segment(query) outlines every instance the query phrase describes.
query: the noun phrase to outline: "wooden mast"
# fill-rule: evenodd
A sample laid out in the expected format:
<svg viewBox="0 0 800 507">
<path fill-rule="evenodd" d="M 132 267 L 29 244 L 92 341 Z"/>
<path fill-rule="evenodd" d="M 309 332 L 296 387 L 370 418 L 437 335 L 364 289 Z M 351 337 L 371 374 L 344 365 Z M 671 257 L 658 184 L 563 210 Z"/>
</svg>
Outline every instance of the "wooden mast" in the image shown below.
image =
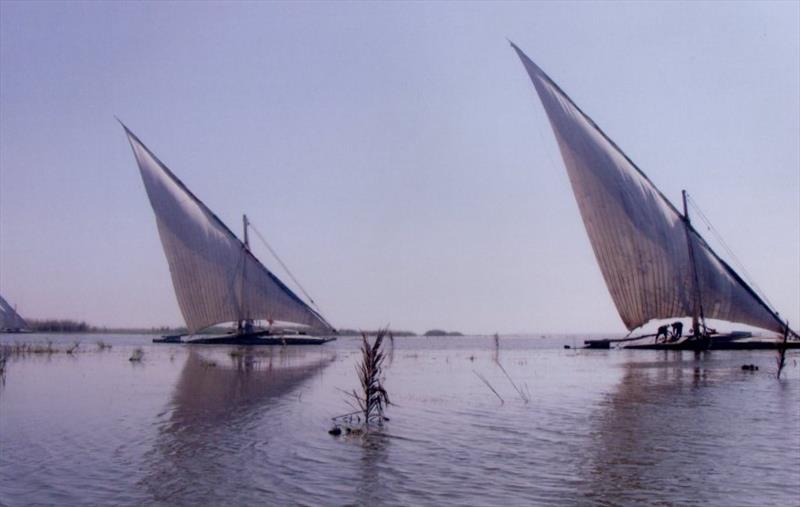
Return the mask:
<svg viewBox="0 0 800 507">
<path fill-rule="evenodd" d="M 245 213 L 243 215 L 242 219 L 243 225 L 243 236 L 244 250 L 243 255 L 246 255 L 246 251 L 250 251 L 248 230 L 249 222 Z M 238 327 L 239 333 L 249 333 L 252 329 L 252 320 L 244 319 L 238 322 Z M 246 268 L 247 262 L 242 262 L 242 279 L 241 302 L 243 307 L 246 306 L 244 294 L 244 286 L 246 282 Z"/>
<path fill-rule="evenodd" d="M 702 336 L 707 334 L 700 290 L 699 280 L 690 229 L 690 219 L 688 214 L 687 197 L 687 191 L 682 189 L 683 217 L 693 281 L 692 333 L 695 337 L 699 337 L 701 334 L 700 328 L 702 323 Z"/>
</svg>

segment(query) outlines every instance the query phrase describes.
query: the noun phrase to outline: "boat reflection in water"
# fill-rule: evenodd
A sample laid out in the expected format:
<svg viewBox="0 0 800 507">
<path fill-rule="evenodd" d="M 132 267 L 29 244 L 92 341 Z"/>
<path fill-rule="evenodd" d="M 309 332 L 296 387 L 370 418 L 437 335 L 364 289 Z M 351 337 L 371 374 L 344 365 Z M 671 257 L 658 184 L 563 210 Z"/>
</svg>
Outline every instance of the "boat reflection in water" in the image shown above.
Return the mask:
<svg viewBox="0 0 800 507">
<path fill-rule="evenodd" d="M 293 429 L 281 427 L 281 422 L 292 418 L 282 417 L 285 413 L 296 409 L 303 401 L 290 394 L 323 370 L 335 359 L 335 353 L 328 350 L 310 351 L 272 347 L 259 350 L 248 348 L 229 353 L 232 349 L 221 349 L 215 353 L 199 352 L 191 347 L 163 420 L 159 421 L 158 435 L 154 446 L 147 454 L 145 460 L 148 471 L 143 481 L 153 500 L 173 504 L 212 504 L 237 503 L 231 481 L 247 484 L 248 494 L 252 495 L 253 485 L 261 482 L 258 477 L 271 472 L 264 467 L 272 440 Z M 214 491 L 225 490 L 225 496 L 217 498 Z M 231 470 L 238 470 L 237 474 L 231 476 Z"/>
<path fill-rule="evenodd" d="M 753 373 L 740 371 L 735 353 L 665 352 L 653 353 L 650 361 L 638 359 L 623 364 L 624 373 L 617 389 L 602 401 L 589 436 L 582 473 L 587 480 L 580 493 L 583 499 L 612 504 L 649 504 L 662 502 L 683 504 L 750 505 L 740 494 L 740 487 L 748 487 L 748 500 L 766 499 L 789 487 L 800 491 L 790 468 L 781 466 L 789 449 L 786 440 L 798 423 L 795 397 L 782 392 L 771 372 Z M 742 392 L 745 388 L 758 390 L 758 401 L 742 409 Z M 773 357 L 766 353 L 764 364 Z"/>
</svg>

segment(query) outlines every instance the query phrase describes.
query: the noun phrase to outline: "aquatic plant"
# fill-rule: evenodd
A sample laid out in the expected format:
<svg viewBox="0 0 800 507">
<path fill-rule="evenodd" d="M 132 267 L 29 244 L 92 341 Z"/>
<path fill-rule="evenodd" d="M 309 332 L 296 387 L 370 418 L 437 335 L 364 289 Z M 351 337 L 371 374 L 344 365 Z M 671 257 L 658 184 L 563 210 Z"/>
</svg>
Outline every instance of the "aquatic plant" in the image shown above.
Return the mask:
<svg viewBox="0 0 800 507">
<path fill-rule="evenodd" d="M 134 362 L 141 362 L 143 358 L 144 354 L 144 352 L 142 348 L 141 347 L 137 347 L 133 352 L 130 358 L 129 357 L 129 361 Z"/>
<path fill-rule="evenodd" d="M 10 347 L 4 345 L 0 347 L 0 377 L 4 374 L 7 361 L 8 357 L 10 357 Z"/>
<path fill-rule="evenodd" d="M 26 343 L 14 342 L 14 344 L 6 347 L 6 351 L 9 356 L 22 356 L 32 354 L 42 354 L 51 355 L 59 351 L 53 347 L 52 342 L 48 340 L 44 344 L 40 342 L 34 343 Z"/>
<path fill-rule="evenodd" d="M 482 380 L 487 387 L 500 399 L 501 403 L 505 403 L 503 399 L 500 395 L 488 381 L 488 380 L 477 372 L 478 371 L 473 370 L 473 372 L 478 378 Z"/>
<path fill-rule="evenodd" d="M 527 390 L 527 385 L 525 385 L 526 391 L 521 390 L 516 384 L 508 373 L 502 365 L 499 360 L 499 352 L 500 344 L 499 335 L 495 332 L 494 339 L 495 350 L 493 359 L 496 364 L 500 369 L 511 384 L 522 400 L 527 404 L 530 400 L 530 394 Z"/>
<path fill-rule="evenodd" d="M 387 367 L 392 365 L 394 357 L 394 345 L 395 347 L 394 338 L 394 334 L 390 331 L 386 331 L 389 339 L 389 347 L 387 355 L 388 362 Z"/>
<path fill-rule="evenodd" d="M 514 388 L 522 400 L 527 404 L 530 400 L 530 394 L 525 392 L 520 389 L 512 379 L 503 366 L 502 366 L 499 361 L 496 364 L 501 370 Z M 525 387 L 527 388 L 527 384 Z"/>
<path fill-rule="evenodd" d="M 387 334 L 387 330 L 383 329 L 378 332 L 372 345 L 370 345 L 366 334 L 362 334 L 362 345 L 361 349 L 362 359 L 360 364 L 356 368 L 361 387 L 361 394 L 354 390 L 352 394 L 360 409 L 367 427 L 372 423 L 382 424 L 385 418 L 383 414 L 384 408 L 390 404 L 389 397 L 383 385 L 383 374 L 382 370 L 385 354 L 382 348 L 384 338 Z"/>
<path fill-rule="evenodd" d="M 80 341 L 77 340 L 65 350 L 66 353 L 70 355 L 74 354 L 78 349 L 80 345 Z"/>
<path fill-rule="evenodd" d="M 112 345 L 107 343 L 102 340 L 98 340 L 96 343 L 99 351 L 111 350 L 112 346 Z"/>
<path fill-rule="evenodd" d="M 383 385 L 384 378 L 383 365 L 386 355 L 383 349 L 384 339 L 387 335 L 387 329 L 380 329 L 376 336 L 374 342 L 370 344 L 366 333 L 362 333 L 361 362 L 355 366 L 360 384 L 360 391 L 345 392 L 355 403 L 356 411 L 332 418 L 338 424 L 329 432 L 333 435 L 342 434 L 338 423 L 348 424 L 345 428 L 347 434 L 359 434 L 369 431 L 371 426 L 382 426 L 384 421 L 388 421 L 384 414 L 385 408 L 391 404 L 386 390 Z M 352 424 L 363 425 L 363 427 L 354 426 Z"/>
</svg>

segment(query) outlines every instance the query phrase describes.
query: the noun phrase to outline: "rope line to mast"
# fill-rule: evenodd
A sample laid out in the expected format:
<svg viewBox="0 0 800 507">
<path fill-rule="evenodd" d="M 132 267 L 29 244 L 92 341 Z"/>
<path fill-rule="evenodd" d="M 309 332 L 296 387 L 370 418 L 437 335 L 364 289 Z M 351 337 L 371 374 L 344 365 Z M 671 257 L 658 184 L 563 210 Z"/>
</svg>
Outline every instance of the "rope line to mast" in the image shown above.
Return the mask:
<svg viewBox="0 0 800 507">
<path fill-rule="evenodd" d="M 310 295 L 304 288 L 293 274 L 286 264 L 282 260 L 275 251 L 269 244 L 264 237 L 251 221 L 247 221 L 249 226 L 271 254 L 308 300 L 320 314 L 324 314 L 322 311 Z"/>
<path fill-rule="evenodd" d="M 770 307 L 775 308 L 775 305 L 769 299 L 766 294 L 758 285 L 754 280 L 753 276 L 747 270 L 741 260 L 737 257 L 733 251 L 700 208 L 695 200 L 687 192 L 687 197 L 692 206 L 709 230 L 726 253 L 733 261 L 744 276 L 745 279 L 758 294 Z"/>
</svg>

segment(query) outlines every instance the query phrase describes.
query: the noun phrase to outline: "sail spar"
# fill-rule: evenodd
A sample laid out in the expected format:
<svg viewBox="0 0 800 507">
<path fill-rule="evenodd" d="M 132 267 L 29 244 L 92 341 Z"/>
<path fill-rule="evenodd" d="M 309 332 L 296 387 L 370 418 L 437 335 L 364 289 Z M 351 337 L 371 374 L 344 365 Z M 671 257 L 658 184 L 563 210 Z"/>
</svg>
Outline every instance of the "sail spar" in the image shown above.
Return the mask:
<svg viewBox="0 0 800 507">
<path fill-rule="evenodd" d="M 786 326 L 777 315 L 708 245 L 649 179 L 551 79 L 516 46 L 512 43 L 528 74 L 544 107 L 555 135 L 584 224 L 606 284 L 625 326 L 631 331 L 651 320 L 698 315 L 697 304 L 701 305 L 705 317 L 743 323 L 782 333 Z"/>
<path fill-rule="evenodd" d="M 289 322 L 327 331 L 332 329 L 329 323 L 295 294 L 260 262 L 217 216 L 212 213 L 134 134 L 123 125 L 134 153 L 155 216 L 160 237 L 168 263 L 176 296 L 190 334 L 218 323 L 258 319 Z"/>
</svg>

